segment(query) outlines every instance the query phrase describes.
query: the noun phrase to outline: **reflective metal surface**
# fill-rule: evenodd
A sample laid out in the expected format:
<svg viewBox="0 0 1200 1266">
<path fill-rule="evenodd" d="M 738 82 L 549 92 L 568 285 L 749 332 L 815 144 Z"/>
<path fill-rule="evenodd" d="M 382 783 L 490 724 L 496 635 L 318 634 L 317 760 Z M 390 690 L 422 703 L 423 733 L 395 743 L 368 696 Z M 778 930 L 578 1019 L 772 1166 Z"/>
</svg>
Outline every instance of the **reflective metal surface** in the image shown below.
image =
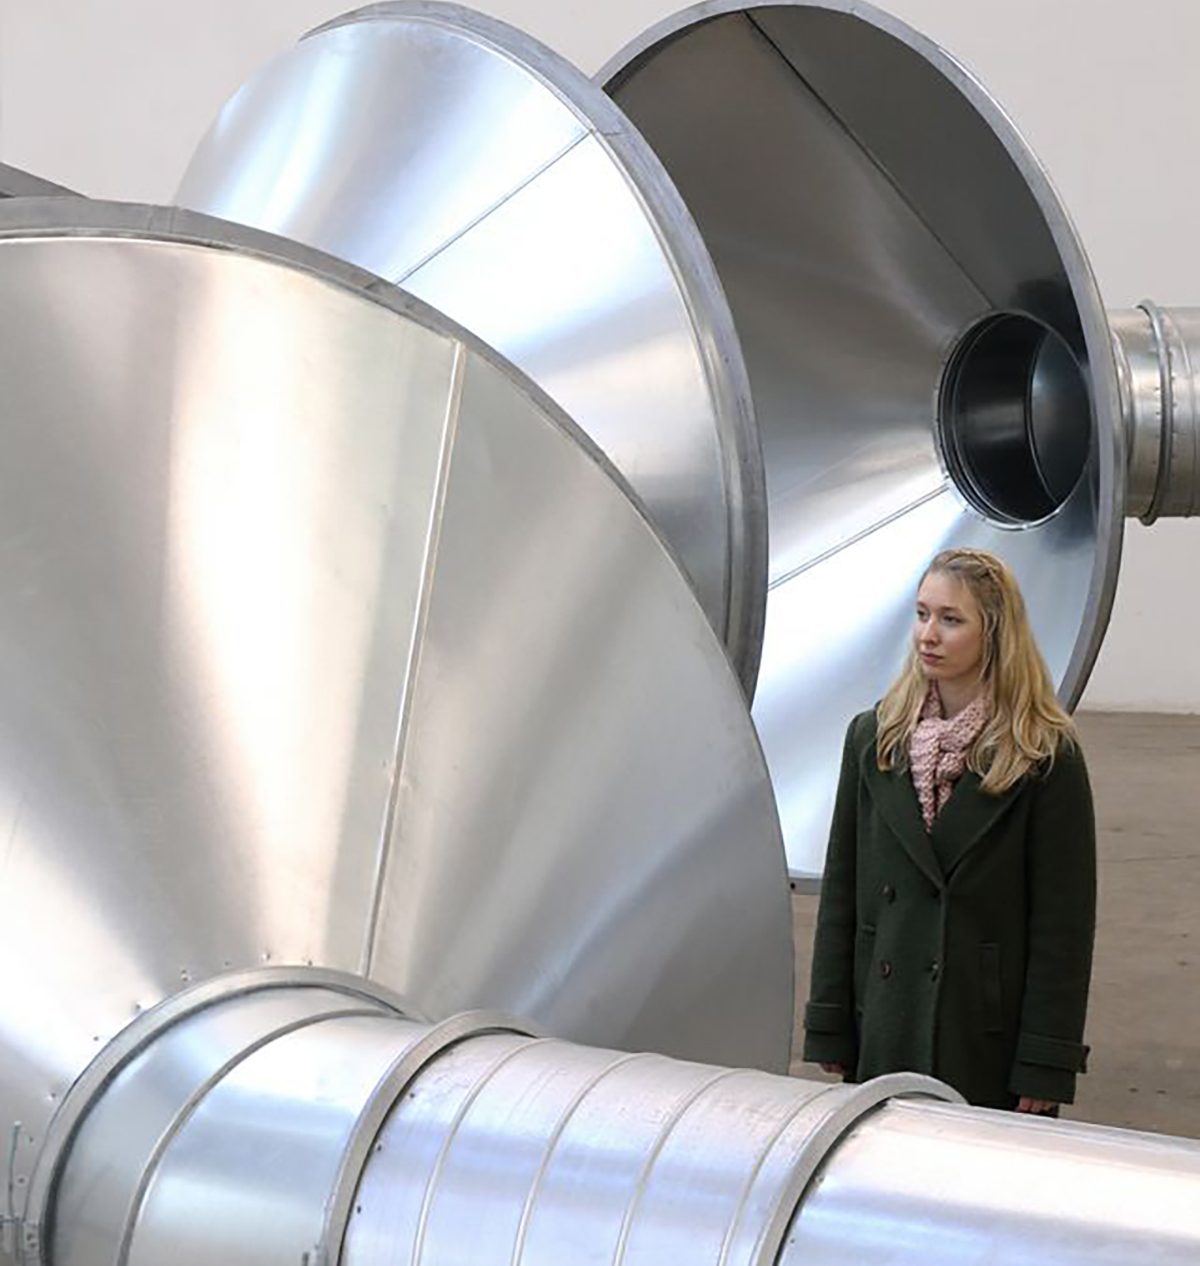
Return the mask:
<svg viewBox="0 0 1200 1266">
<path fill-rule="evenodd" d="M 571 66 L 521 32 L 452 4 L 398 3 L 369 6 L 320 28 L 256 75 L 226 106 L 193 158 L 177 196 L 181 204 L 289 236 L 376 271 L 460 321 L 524 370 L 572 415 L 628 479 L 675 550 L 750 695 L 760 656 L 766 589 L 766 537 L 762 463 L 741 353 L 720 285 L 691 218 L 655 157 L 601 90 Z"/>
<path fill-rule="evenodd" d="M 0 198 L 58 196 L 75 196 L 74 191 L 11 165 L 0 163 Z"/>
<path fill-rule="evenodd" d="M 582 1047 L 528 1034 L 519 1021 L 492 1015 L 464 1015 L 435 1027 L 410 1019 L 354 981 L 298 972 L 256 984 L 253 973 L 240 973 L 236 989 L 140 1027 L 141 1049 L 121 1061 L 111 1082 L 94 1078 L 73 1144 L 56 1159 L 57 1184 L 39 1247 L 24 1254 L 28 1266 L 203 1266 L 293 1266 L 297 1263 L 461 1262 L 557 1266 L 578 1261 L 771 1266 L 804 1190 L 848 1129 L 896 1095 L 958 1102 L 955 1092 L 928 1078 L 900 1074 L 857 1087 L 814 1084 L 762 1073 Z M 126 1138 L 122 1117 L 139 1126 Z"/>
<path fill-rule="evenodd" d="M 1110 313 L 1120 386 L 1128 456 L 1128 486 L 1127 513 L 1150 525 L 1160 517 L 1187 517 L 1200 513 L 1200 309 L 1162 308 L 1148 301 L 1132 311 Z"/>
<path fill-rule="evenodd" d="M 139 1034 L 139 1046 L 87 1095 L 74 1086 L 65 1109 L 79 1112 L 83 1123 L 58 1146 L 69 1146 L 67 1153 L 42 1155 L 24 1219 L 23 1242 L 27 1257 L 37 1248 L 57 1266 L 92 1266 L 128 1252 L 136 1230 L 162 1206 L 161 1188 L 180 1167 L 178 1145 L 185 1130 L 203 1130 L 217 1119 L 221 1133 L 205 1163 L 212 1164 L 225 1140 L 239 1135 L 218 1113 L 231 1088 L 245 1083 L 247 1058 L 269 1047 L 276 1053 L 273 1077 L 252 1090 L 253 1108 L 243 1100 L 237 1110 L 253 1118 L 270 1109 L 279 1129 L 288 1130 L 288 1110 L 303 1089 L 313 1089 L 312 1069 L 304 1064 L 330 1044 L 314 1042 L 315 1027 L 331 1018 L 395 1017 L 395 1012 L 339 981 L 305 980 L 306 968 L 288 982 L 245 986 L 162 1029 Z M 311 1146 L 289 1149 L 285 1164 L 271 1167 L 276 1181 L 284 1178 L 296 1197 L 281 1201 L 307 1228 L 323 1208 L 328 1189 L 312 1193 L 313 1171 L 331 1156 L 335 1165 L 356 1115 L 338 1131 L 301 1131 Z M 209 1194 L 210 1205 L 228 1190 L 236 1161 L 221 1167 L 221 1181 Z M 398 1031 L 388 1026 L 388 1063 L 394 1058 Z M 280 1063 L 277 1053 L 299 1043 L 300 1053 Z M 345 1075 L 362 1080 L 361 1053 Z M 428 1026 L 410 1023 L 402 1030 L 419 1039 Z M 376 1029 L 360 1027 L 369 1053 Z M 327 1112 L 330 1098 L 328 1086 L 316 1092 Z M 300 1092 L 288 1077 L 303 1068 Z M 169 1149 L 173 1158 L 169 1168 L 161 1163 Z M 320 1232 L 319 1221 L 310 1237 L 314 1243 Z M 343 1063 L 345 1044 L 334 1058 Z M 256 1200 L 268 1194 L 259 1185 Z M 279 1192 L 273 1221 L 278 1222 Z M 305 1201 L 303 1183 L 311 1184 Z"/>
<path fill-rule="evenodd" d="M 737 680 L 673 559 L 611 469 L 554 405 L 467 334 L 375 278 L 300 247 L 197 215 L 68 199 L 19 200 L 0 207 L 0 428 L 0 821 L 0 1123 L 23 1122 L 14 1175 L 19 1192 L 55 1104 L 95 1053 L 139 1011 L 219 972 L 270 963 L 342 968 L 394 988 L 432 1018 L 477 1005 L 501 1006 L 574 1038 L 783 1069 L 792 1034 L 792 949 L 781 840 L 768 778 Z"/>
<path fill-rule="evenodd" d="M 341 1260 L 347 1266 L 458 1262 L 479 1266 L 561 1266 L 565 1263 L 620 1263 L 624 1266 L 772 1266 L 794 1209 L 808 1182 L 848 1128 L 892 1095 L 955 1099 L 954 1091 L 928 1078 L 899 1074 L 859 1087 L 825 1085 L 741 1070 L 680 1063 L 653 1055 L 628 1055 L 500 1034 L 461 1043 L 430 1065 L 385 1122 L 363 1172 Z"/>
<path fill-rule="evenodd" d="M 133 1026 L 138 1039 L 120 1038 L 113 1081 L 91 1076 L 75 1144 L 58 1157 L 60 1178 L 41 1251 L 26 1254 L 23 1266 L 209 1266 L 402 1266 L 560 1266 L 582 1262 L 644 1266 L 839 1266 L 847 1262 L 910 1266 L 1191 1265 L 1200 1253 L 1200 1143 L 968 1108 L 948 1086 L 902 1073 L 855 1086 L 813 1083 L 761 1073 L 573 1045 L 532 1033 L 511 1017 L 474 1013 L 433 1026 L 412 1019 L 363 981 L 300 969 L 289 974 L 248 972 L 231 979 L 224 994 L 193 990 Z M 88 1187 L 106 1176 L 120 1216 L 114 1218 Z M 123 1137 L 121 1119 L 157 1126 Z M 102 1222 L 87 1229 L 88 1201 Z M 125 1187 L 112 1190 L 112 1170 L 120 1170 Z"/>
<path fill-rule="evenodd" d="M 992 548 L 1015 567 L 1061 696 L 1072 705 L 1082 690 L 1107 624 L 1118 567 L 1124 511 L 1124 440 L 1109 328 L 1086 258 L 1045 173 L 1000 108 L 960 64 L 911 28 L 857 0 L 743 4 L 722 0 L 695 6 L 654 27 L 613 59 L 599 77 L 666 166 L 712 251 L 746 355 L 766 462 L 771 547 L 767 629 L 755 712 L 779 798 L 790 867 L 800 877 L 820 874 L 842 733 L 849 717 L 879 699 L 905 655 L 912 594 L 928 558 L 950 544 Z"/>
<path fill-rule="evenodd" d="M 923 1266 L 1110 1266 L 1190 1266 L 1200 1259 L 1200 1142 L 1064 1122 L 1030 1120 L 1015 1114 L 937 1104 L 894 1102 L 861 1121 L 839 1145 L 835 1159 L 805 1197 L 778 1260 L 779 1266 L 842 1266 L 846 1263 L 919 1263 Z"/>
</svg>

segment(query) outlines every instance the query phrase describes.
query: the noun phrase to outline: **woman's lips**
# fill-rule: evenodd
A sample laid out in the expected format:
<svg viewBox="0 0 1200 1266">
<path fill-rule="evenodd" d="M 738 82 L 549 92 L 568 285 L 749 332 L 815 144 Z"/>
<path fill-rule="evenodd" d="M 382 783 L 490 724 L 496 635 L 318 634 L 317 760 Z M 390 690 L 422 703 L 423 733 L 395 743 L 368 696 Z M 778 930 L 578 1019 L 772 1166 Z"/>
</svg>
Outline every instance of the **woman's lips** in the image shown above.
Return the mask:
<svg viewBox="0 0 1200 1266">
<path fill-rule="evenodd" d="M 920 652 L 920 657 L 925 664 L 935 664 L 941 662 L 942 656 L 924 652 Z"/>
</svg>

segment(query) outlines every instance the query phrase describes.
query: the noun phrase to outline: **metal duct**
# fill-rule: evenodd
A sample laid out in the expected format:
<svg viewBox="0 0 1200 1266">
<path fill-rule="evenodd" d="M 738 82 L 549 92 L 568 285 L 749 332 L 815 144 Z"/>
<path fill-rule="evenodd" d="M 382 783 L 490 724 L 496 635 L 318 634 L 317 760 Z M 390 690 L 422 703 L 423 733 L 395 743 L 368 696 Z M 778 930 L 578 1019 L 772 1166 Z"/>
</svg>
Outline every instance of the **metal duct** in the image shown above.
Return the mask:
<svg viewBox="0 0 1200 1266">
<path fill-rule="evenodd" d="M 597 76 L 659 156 L 700 226 L 726 290 L 746 357 L 764 449 L 771 542 L 767 629 L 754 712 L 777 790 L 792 875 L 810 880 L 821 873 L 841 733 L 848 717 L 880 697 L 905 655 L 911 597 L 921 570 L 937 550 L 954 545 L 993 548 L 1015 568 L 1062 699 L 1072 707 L 1084 688 L 1107 625 L 1120 561 L 1129 445 L 1129 514 L 1193 513 L 1200 483 L 1190 353 L 1195 326 L 1190 314 L 1117 314 L 1109 326 L 1085 253 L 1043 168 L 985 87 L 943 50 L 903 23 L 858 0 L 716 0 L 691 7 L 650 29 L 615 57 Z"/>
<path fill-rule="evenodd" d="M 1128 456 L 1127 512 L 1149 526 L 1160 517 L 1190 517 L 1200 512 L 1200 309 L 1162 308 L 1147 301 L 1133 311 L 1110 313 Z"/>
<path fill-rule="evenodd" d="M 502 1005 L 568 1037 L 782 1070 L 788 1065 L 793 999 L 790 911 L 772 791 L 737 679 L 672 557 L 610 467 L 547 398 L 466 333 L 376 278 L 289 243 L 192 214 L 66 198 L 0 205 L 0 350 L 5 458 L 0 467 L 0 792 L 5 836 L 0 916 L 0 1123 L 23 1122 L 13 1174 L 17 1195 L 57 1102 L 94 1054 L 138 1012 L 215 973 L 272 963 L 348 970 L 395 988 L 433 1018 L 476 1005 Z"/>
<path fill-rule="evenodd" d="M 458 1262 L 479 1266 L 556 1266 L 587 1261 L 625 1266 L 781 1266 L 886 1260 L 896 1266 L 1086 1264 L 1194 1266 L 1200 1246 L 1200 1144 L 954 1106 L 954 1092 L 927 1078 L 899 1074 L 853 1088 L 577 1046 L 529 1033 L 519 1021 L 476 1013 L 431 1026 L 407 1016 L 403 1003 L 354 978 L 301 970 L 218 978 L 138 1020 L 107 1049 L 71 1091 L 36 1175 L 29 1218 L 21 1228 L 26 1266 L 299 1266 L 392 1266 Z"/>
<path fill-rule="evenodd" d="M 1107 625 L 1119 563 L 1126 493 L 1125 429 L 1131 437 L 1131 513 L 1190 513 L 1200 483 L 1185 336 L 1146 346 L 1147 329 L 1131 327 L 1119 385 L 1109 325 L 1084 252 L 1043 169 L 988 92 L 942 50 L 902 23 L 852 0 L 801 3 L 702 3 L 649 30 L 600 73 L 619 110 L 601 106 L 577 73 L 523 35 L 452 4 L 373 5 L 317 31 L 242 87 L 199 148 L 178 196 L 187 204 L 296 236 L 401 280 L 507 352 L 572 411 L 640 490 L 688 569 L 747 686 L 753 685 L 761 624 L 733 618 L 704 575 L 742 574 L 750 607 L 762 612 L 760 574 L 741 569 L 709 525 L 714 511 L 749 543 L 770 535 L 766 630 L 754 711 L 776 787 L 792 877 L 811 881 L 821 872 L 837 755 L 847 716 L 879 698 L 904 656 L 911 594 L 927 558 L 951 543 L 997 549 L 1016 569 L 1061 697 L 1073 707 L 1083 689 Z M 701 409 L 649 366 L 691 365 L 705 345 L 734 372 Z M 728 475 L 730 453 L 753 450 L 742 368 L 721 290 L 728 296 L 749 373 L 767 475 L 764 504 L 756 464 L 741 492 Z M 1127 388 L 1157 362 L 1164 408 Z M 701 475 L 700 452 L 724 453 L 725 482 Z M 631 314 L 647 300 L 661 317 L 655 336 Z M 657 246 L 627 254 L 630 233 Z"/>
<path fill-rule="evenodd" d="M 719 283 L 691 218 L 653 154 L 597 85 L 524 33 L 458 6 L 430 2 L 371 5 L 321 27 L 257 74 L 230 101 L 196 152 L 176 197 L 180 204 L 294 238 L 368 268 L 436 306 L 508 357 L 562 405 L 627 478 L 674 549 L 750 695 L 757 675 L 766 597 L 766 538 L 762 462 L 741 354 Z"/>
<path fill-rule="evenodd" d="M 80 196 L 73 191 L 18 168 L 0 162 L 0 199 L 16 197 Z"/>
</svg>

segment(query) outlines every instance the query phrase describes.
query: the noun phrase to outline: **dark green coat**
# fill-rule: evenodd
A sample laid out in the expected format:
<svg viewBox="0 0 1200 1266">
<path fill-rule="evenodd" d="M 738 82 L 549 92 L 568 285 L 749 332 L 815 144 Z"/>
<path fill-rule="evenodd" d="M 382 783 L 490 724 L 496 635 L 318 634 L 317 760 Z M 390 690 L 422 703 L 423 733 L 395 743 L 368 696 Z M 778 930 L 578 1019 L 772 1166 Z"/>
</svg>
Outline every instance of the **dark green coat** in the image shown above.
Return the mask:
<svg viewBox="0 0 1200 1266">
<path fill-rule="evenodd" d="M 1093 807 L 1083 756 L 1077 749 L 1060 751 L 1048 772 L 1029 775 L 1001 797 L 982 792 L 978 776 L 965 772 L 928 833 L 908 771 L 881 773 L 876 762 L 876 719 L 874 711 L 857 715 L 847 733 L 822 889 L 805 1026 L 805 1060 L 843 1063 L 859 1080 L 903 1070 L 932 1074 L 955 1086 L 971 1104 L 1012 1108 L 1020 1095 L 1072 1103 L 1076 1073 L 1084 1070 L 1087 1047 L 1082 1044 L 1094 936 L 1095 852 Z"/>
</svg>

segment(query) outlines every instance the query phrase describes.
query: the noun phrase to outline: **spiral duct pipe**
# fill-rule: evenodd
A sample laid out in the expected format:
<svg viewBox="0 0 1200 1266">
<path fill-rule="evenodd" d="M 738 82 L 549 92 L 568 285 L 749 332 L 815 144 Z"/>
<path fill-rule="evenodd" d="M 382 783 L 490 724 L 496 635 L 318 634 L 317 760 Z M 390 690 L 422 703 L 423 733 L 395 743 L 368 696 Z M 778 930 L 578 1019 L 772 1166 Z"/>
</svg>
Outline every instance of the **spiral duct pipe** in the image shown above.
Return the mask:
<svg viewBox="0 0 1200 1266">
<path fill-rule="evenodd" d="M 540 392 L 460 328 L 371 276 L 288 242 L 180 211 L 68 198 L 16 198 L 0 204 L 0 407 L 5 451 L 0 484 L 0 1130 L 8 1146 L 6 1219 L 28 1190 L 29 1168 L 81 1071 L 126 1024 L 193 982 L 266 964 L 302 964 L 364 976 L 436 1020 L 481 1005 L 509 1010 L 572 1040 L 780 1070 L 787 1068 L 794 996 L 789 900 L 772 792 L 738 681 L 675 561 L 613 470 Z"/>
<path fill-rule="evenodd" d="M 1200 1249 L 1200 1144 L 1090 1127 L 1046 1123 L 957 1106 L 953 1092 L 928 1078 L 900 1074 L 857 1086 L 815 1084 L 772 1075 L 574 1045 L 539 1035 L 513 1019 L 476 1012 L 431 1025 L 366 980 L 331 972 L 282 969 L 216 978 L 142 1017 L 103 1051 L 69 1094 L 37 1169 L 21 1240 L 23 1266 L 334 1266 L 434 1266 L 558 1266 L 583 1262 L 635 1266 L 791 1266 L 885 1259 L 896 1266 L 1092 1262 L 1100 1251 L 1108 1266 L 1141 1266 L 1152 1244 L 1156 1266 L 1192 1266 Z"/>
<path fill-rule="evenodd" d="M 1161 308 L 1148 301 L 1131 310 L 1110 313 L 1127 449 L 1127 512 L 1149 526 L 1161 517 L 1191 517 L 1200 511 L 1200 308 Z"/>
</svg>

